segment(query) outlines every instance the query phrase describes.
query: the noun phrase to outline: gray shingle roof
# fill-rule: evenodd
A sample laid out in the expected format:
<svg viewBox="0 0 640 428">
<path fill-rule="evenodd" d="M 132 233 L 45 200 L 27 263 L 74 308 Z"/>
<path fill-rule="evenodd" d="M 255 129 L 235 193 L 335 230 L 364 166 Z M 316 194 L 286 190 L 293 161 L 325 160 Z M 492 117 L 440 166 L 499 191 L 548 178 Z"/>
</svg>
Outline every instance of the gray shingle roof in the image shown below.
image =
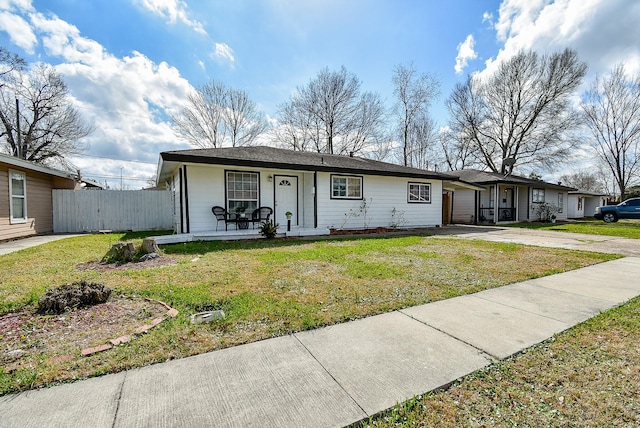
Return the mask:
<svg viewBox="0 0 640 428">
<path fill-rule="evenodd" d="M 561 190 L 575 190 L 574 188 L 557 184 L 514 175 L 512 175 L 505 177 L 501 174 L 493 172 L 483 171 L 472 169 L 461 170 L 444 173 L 448 175 L 451 174 L 452 177 L 457 177 L 461 180 L 483 185 L 500 183 L 503 184 L 525 185 L 532 186 L 541 186 Z"/>
<path fill-rule="evenodd" d="M 408 177 L 426 179 L 443 179 L 448 180 L 455 179 L 456 175 L 446 175 L 441 173 L 403 166 L 364 158 L 309 152 L 295 151 L 264 146 L 249 146 L 247 147 L 196 149 L 161 152 L 160 156 L 163 162 L 182 162 L 272 168 L 311 171 L 317 171 L 365 174 Z"/>
</svg>

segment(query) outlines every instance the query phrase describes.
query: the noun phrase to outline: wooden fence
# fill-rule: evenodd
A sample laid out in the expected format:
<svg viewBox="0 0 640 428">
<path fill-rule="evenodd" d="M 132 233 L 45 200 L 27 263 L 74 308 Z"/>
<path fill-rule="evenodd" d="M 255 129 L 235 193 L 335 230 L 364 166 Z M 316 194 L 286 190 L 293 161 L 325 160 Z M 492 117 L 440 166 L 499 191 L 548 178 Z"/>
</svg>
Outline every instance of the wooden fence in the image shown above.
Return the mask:
<svg viewBox="0 0 640 428">
<path fill-rule="evenodd" d="M 53 225 L 54 233 L 72 233 L 93 232 L 106 230 L 119 231 L 169 230 L 173 228 L 171 192 L 167 191 L 147 191 L 143 190 L 129 191 L 107 190 L 65 190 L 53 189 Z"/>
</svg>

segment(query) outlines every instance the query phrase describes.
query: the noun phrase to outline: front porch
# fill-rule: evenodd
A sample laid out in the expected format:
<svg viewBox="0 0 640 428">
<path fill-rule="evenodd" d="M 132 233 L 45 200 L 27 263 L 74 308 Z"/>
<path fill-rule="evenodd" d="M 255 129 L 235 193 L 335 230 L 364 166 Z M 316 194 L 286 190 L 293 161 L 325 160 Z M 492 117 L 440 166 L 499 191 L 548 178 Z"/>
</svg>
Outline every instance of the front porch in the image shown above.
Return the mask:
<svg viewBox="0 0 640 428">
<path fill-rule="evenodd" d="M 214 241 L 237 240 L 241 240 L 264 239 L 257 228 L 255 229 L 246 229 L 213 231 L 209 231 L 194 233 L 186 233 L 170 235 L 153 236 L 158 245 L 162 245 L 182 243 L 197 241 Z M 330 230 L 326 228 L 324 229 L 319 228 L 315 229 L 309 228 L 292 228 L 288 232 L 285 227 L 279 227 L 277 237 L 296 237 L 319 236 L 325 236 L 330 234 Z"/>
</svg>

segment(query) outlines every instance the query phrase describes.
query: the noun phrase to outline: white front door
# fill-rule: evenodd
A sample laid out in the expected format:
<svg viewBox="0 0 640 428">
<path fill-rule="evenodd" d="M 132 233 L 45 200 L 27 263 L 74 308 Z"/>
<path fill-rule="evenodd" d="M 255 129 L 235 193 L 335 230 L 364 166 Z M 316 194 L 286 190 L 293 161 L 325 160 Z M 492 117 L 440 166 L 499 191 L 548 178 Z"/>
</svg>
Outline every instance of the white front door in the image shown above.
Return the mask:
<svg viewBox="0 0 640 428">
<path fill-rule="evenodd" d="M 293 226 L 298 225 L 298 177 L 292 176 L 286 176 L 274 175 L 275 187 L 275 222 L 285 229 L 287 224 L 286 212 L 292 212 L 291 224 Z"/>
</svg>

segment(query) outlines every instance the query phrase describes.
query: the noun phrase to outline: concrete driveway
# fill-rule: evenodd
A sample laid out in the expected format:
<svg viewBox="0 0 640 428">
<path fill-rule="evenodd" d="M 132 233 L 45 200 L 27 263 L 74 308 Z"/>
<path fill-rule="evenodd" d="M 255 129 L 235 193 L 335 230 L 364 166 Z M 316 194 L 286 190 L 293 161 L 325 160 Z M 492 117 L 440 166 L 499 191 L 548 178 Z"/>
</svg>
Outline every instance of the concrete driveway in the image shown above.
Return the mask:
<svg viewBox="0 0 640 428">
<path fill-rule="evenodd" d="M 477 239 L 496 242 L 505 242 L 539 246 L 615 254 L 620 254 L 628 256 L 640 256 L 640 240 L 630 239 L 618 237 L 547 231 L 518 228 L 510 228 L 475 226 L 463 226 L 453 225 L 434 229 L 437 234 L 453 235 L 466 239 Z"/>
</svg>

